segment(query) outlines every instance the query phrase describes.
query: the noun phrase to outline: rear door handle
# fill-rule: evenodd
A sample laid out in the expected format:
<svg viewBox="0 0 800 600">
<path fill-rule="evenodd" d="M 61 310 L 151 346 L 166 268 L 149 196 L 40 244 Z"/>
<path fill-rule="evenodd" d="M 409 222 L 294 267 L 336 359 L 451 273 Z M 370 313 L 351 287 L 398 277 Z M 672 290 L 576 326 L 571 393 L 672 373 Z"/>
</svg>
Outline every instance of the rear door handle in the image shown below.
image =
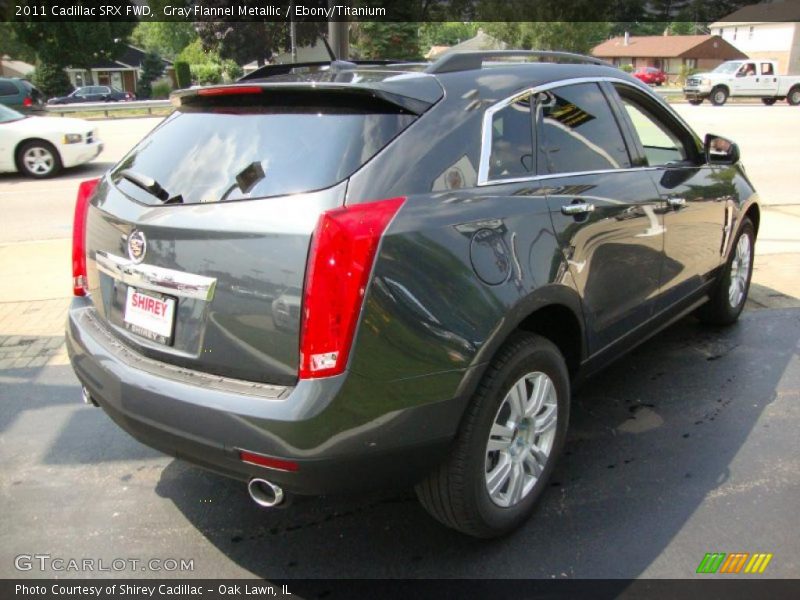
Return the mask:
<svg viewBox="0 0 800 600">
<path fill-rule="evenodd" d="M 672 198 L 667 198 L 667 202 L 669 206 L 676 209 L 681 208 L 686 206 L 686 199 L 681 197 L 670 197 Z"/>
<path fill-rule="evenodd" d="M 581 202 L 567 205 L 562 205 L 561 210 L 563 214 L 572 216 L 591 213 L 595 210 L 594 204 Z"/>
</svg>

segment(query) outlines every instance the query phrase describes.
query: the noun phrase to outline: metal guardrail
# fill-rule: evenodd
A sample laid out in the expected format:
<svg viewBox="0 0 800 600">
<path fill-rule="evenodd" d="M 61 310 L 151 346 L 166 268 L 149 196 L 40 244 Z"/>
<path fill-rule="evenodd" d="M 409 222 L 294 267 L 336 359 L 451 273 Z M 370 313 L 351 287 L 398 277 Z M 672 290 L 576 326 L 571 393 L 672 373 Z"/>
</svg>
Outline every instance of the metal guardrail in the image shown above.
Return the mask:
<svg viewBox="0 0 800 600">
<path fill-rule="evenodd" d="M 142 109 L 146 109 L 148 114 L 152 114 L 152 109 L 157 108 L 170 108 L 172 105 L 169 100 L 143 100 L 139 101 L 96 102 L 88 103 L 80 103 L 60 105 L 45 105 L 46 112 L 64 115 L 68 114 L 90 112 L 102 112 L 108 117 L 109 113 L 123 110 Z"/>
</svg>

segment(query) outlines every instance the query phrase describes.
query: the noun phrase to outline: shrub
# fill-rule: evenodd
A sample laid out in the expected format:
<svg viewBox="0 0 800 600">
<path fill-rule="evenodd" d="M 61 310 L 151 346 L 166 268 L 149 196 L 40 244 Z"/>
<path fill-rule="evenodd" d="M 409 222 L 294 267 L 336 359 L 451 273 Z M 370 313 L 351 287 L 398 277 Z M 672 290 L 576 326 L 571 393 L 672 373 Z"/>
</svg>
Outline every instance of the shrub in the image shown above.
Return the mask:
<svg viewBox="0 0 800 600">
<path fill-rule="evenodd" d="M 628 64 L 624 65 L 620 65 L 619 69 L 620 68 L 623 72 L 630 73 L 634 71 L 634 68 L 632 64 Z"/>
<path fill-rule="evenodd" d="M 680 85 L 684 85 L 687 78 L 697 73 L 698 69 L 690 67 L 684 64 L 680 68 L 678 74 L 678 82 Z"/>
<path fill-rule="evenodd" d="M 137 85 L 137 97 L 144 99 L 150 98 L 152 95 L 151 83 L 164 73 L 164 63 L 158 54 L 149 52 L 143 57 L 139 79 Z"/>
<path fill-rule="evenodd" d="M 178 61 L 174 63 L 174 67 L 178 88 L 187 88 L 191 86 L 192 77 L 189 63 L 182 61 Z"/>
<path fill-rule="evenodd" d="M 225 59 L 222 65 L 224 75 L 226 79 L 230 81 L 234 81 L 241 77 L 244 73 L 242 67 L 240 66 L 234 61 L 230 59 Z"/>
<path fill-rule="evenodd" d="M 48 98 L 65 95 L 71 92 L 73 87 L 64 69 L 60 66 L 49 63 L 39 62 L 32 77 L 32 83 L 42 91 L 44 95 Z"/>
<path fill-rule="evenodd" d="M 202 64 L 194 64 L 190 66 L 192 78 L 197 84 L 202 85 L 216 84 L 222 82 L 222 69 L 221 65 L 212 63 L 204 63 Z"/>
<path fill-rule="evenodd" d="M 168 98 L 170 93 L 172 90 L 172 85 L 170 81 L 165 79 L 161 79 L 152 83 L 152 99 L 164 99 Z"/>
</svg>

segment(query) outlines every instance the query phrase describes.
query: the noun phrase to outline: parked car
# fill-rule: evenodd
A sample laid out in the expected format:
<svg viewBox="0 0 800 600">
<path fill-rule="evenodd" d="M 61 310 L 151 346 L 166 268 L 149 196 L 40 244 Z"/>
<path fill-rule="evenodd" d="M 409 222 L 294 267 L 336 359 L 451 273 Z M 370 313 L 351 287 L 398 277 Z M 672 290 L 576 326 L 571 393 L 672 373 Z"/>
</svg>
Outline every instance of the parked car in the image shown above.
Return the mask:
<svg viewBox="0 0 800 600">
<path fill-rule="evenodd" d="M 58 105 L 89 102 L 131 101 L 136 99 L 135 94 L 109 86 L 86 86 L 77 88 L 67 96 L 51 98 L 47 104 Z"/>
<path fill-rule="evenodd" d="M 58 174 L 62 169 L 85 163 L 95 158 L 103 150 L 103 143 L 99 140 L 95 126 L 84 120 L 69 118 L 27 116 L 0 104 L 0 172 L 18 172 L 36 178 L 46 178 Z"/>
<path fill-rule="evenodd" d="M 779 100 L 785 100 L 791 105 L 800 105 L 800 76 L 779 76 L 776 61 L 748 59 L 724 62 L 710 72 L 696 74 L 688 78 L 683 90 L 686 99 L 693 105 L 698 105 L 708 98 L 713 105 L 724 105 L 729 97 L 739 97 L 760 98 L 765 105 L 772 105 Z"/>
<path fill-rule="evenodd" d="M 424 507 L 443 524 L 479 538 L 501 535 L 520 525 L 532 513 L 565 442 L 572 386 L 676 320 L 693 312 L 711 324 L 736 322 L 747 297 L 760 212 L 752 185 L 741 169 L 737 144 L 709 133 L 703 142 L 670 106 L 638 80 L 593 58 L 561 53 L 515 51 L 451 54 L 430 65 L 332 63 L 314 73 L 284 65 L 265 66 L 236 83 L 174 92 L 175 111 L 101 179 L 82 183 L 75 210 L 73 277 L 75 295 L 68 316 L 67 347 L 86 401 L 101 406 L 121 427 L 148 445 L 244 481 L 257 504 L 276 507 L 293 494 L 314 495 L 413 484 Z M 231 292 L 235 288 L 300 290 L 298 318 L 268 317 L 276 301 Z M 528 62 L 532 56 L 558 63 Z"/>
<path fill-rule="evenodd" d="M 38 111 L 43 109 L 45 102 L 45 98 L 41 91 L 28 81 L 23 79 L 15 78 L 0 78 L 0 104 L 21 112 L 28 113 Z"/>
<path fill-rule="evenodd" d="M 667 80 L 667 76 L 665 72 L 654 67 L 642 67 L 633 71 L 633 76 L 646 84 L 660 86 L 664 84 Z"/>
</svg>

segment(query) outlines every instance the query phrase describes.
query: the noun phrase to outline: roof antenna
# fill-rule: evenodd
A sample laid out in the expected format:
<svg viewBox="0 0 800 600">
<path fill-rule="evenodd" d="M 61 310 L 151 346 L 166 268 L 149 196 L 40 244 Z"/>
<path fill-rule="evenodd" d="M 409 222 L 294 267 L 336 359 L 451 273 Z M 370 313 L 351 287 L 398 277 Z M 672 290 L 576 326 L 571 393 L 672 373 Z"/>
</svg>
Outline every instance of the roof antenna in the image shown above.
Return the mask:
<svg viewBox="0 0 800 600">
<path fill-rule="evenodd" d="M 331 47 L 328 42 L 327 38 L 323 35 L 319 35 L 319 37 L 322 41 L 323 42 L 328 53 L 331 61 L 332 63 L 336 61 L 338 59 L 337 58 Z"/>
</svg>

